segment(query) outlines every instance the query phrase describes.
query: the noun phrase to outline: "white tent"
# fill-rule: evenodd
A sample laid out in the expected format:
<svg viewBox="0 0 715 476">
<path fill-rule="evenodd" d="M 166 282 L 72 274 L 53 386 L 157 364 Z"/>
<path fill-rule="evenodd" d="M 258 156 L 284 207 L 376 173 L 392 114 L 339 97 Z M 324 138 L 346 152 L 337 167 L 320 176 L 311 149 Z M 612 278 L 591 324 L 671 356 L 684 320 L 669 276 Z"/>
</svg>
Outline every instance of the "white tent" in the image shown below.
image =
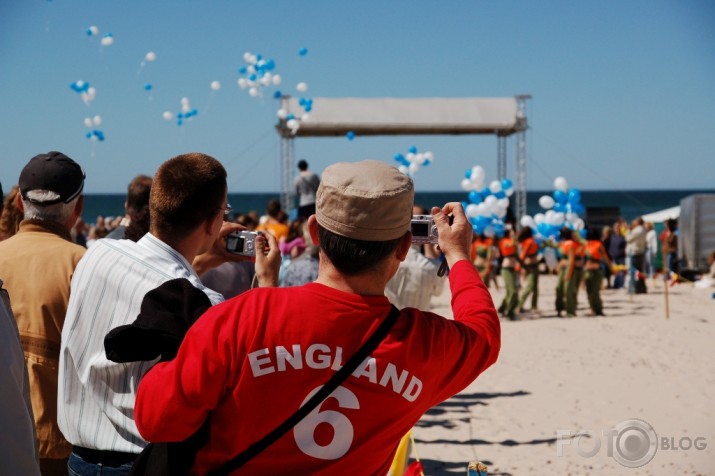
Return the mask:
<svg viewBox="0 0 715 476">
<path fill-rule="evenodd" d="M 673 207 L 658 211 L 648 214 L 641 216 L 645 222 L 657 223 L 661 223 L 669 219 L 678 219 L 680 215 L 681 208 L 682 207 L 678 206 Z"/>
</svg>

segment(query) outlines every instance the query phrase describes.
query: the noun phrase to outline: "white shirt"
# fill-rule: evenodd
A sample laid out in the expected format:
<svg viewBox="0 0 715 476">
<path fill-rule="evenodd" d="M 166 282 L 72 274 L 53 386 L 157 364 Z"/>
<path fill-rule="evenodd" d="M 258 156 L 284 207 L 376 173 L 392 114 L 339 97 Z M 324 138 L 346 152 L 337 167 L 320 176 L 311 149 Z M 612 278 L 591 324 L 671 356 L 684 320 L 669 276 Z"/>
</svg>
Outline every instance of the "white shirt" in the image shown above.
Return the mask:
<svg viewBox="0 0 715 476">
<path fill-rule="evenodd" d="M 30 399 L 29 378 L 16 322 L 7 299 L 7 294 L 3 290 L 0 302 L 0 457 L 3 474 L 39 476 L 40 474 L 35 424 Z"/>
<path fill-rule="evenodd" d="M 441 294 L 445 279 L 438 276 L 438 265 L 424 256 L 412 246 L 406 258 L 400 265 L 395 275 L 387 284 L 385 293 L 389 300 L 398 308 L 412 307 L 427 312 L 430 308 L 431 297 Z"/>
<path fill-rule="evenodd" d="M 67 313 L 61 343 L 58 394 L 58 424 L 65 437 L 71 444 L 93 449 L 138 453 L 148 444 L 141 438 L 134 421 L 134 404 L 139 380 L 156 361 L 118 364 L 106 359 L 103 339 L 109 331 L 119 326 L 130 324 L 137 318 L 143 298 L 147 292 L 172 279 L 185 278 L 208 296 L 212 304 L 223 302 L 222 296 L 204 286 L 187 260 L 178 252 L 148 232 L 140 241 L 122 240 L 98 240 L 79 262 L 72 279 Z"/>
</svg>

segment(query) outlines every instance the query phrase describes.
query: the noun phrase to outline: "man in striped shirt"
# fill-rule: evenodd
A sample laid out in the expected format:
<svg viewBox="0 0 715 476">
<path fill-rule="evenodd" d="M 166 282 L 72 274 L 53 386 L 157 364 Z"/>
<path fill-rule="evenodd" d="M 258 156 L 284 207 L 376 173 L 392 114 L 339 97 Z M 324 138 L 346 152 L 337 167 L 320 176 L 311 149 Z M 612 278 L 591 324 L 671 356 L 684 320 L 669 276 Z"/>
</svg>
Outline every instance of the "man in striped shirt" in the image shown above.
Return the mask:
<svg viewBox="0 0 715 476">
<path fill-rule="evenodd" d="M 119 364 L 108 360 L 105 355 L 104 338 L 111 329 L 134 322 L 138 314 L 145 294 L 168 280 L 183 278 L 205 293 L 213 305 L 222 302 L 224 296 L 205 287 L 198 277 L 200 273 L 225 261 L 246 259 L 225 251 L 222 237 L 241 226 L 223 222 L 224 213 L 228 209 L 226 171 L 218 161 L 204 154 L 191 153 L 178 156 L 162 164 L 156 172 L 150 195 L 150 232 L 137 242 L 126 240 L 98 240 L 79 263 L 72 281 L 70 298 L 62 339 L 59 376 L 58 421 L 61 431 L 73 447 L 68 466 L 71 474 L 98 474 L 98 468 L 117 470 L 111 474 L 127 474 L 135 458 L 147 444 L 141 437 L 134 422 L 134 401 L 139 380 L 156 361 Z M 260 286 L 275 285 L 280 261 L 277 243 L 271 238 L 258 237 L 256 241 L 256 273 Z M 273 252 L 264 256 L 266 238 Z"/>
</svg>

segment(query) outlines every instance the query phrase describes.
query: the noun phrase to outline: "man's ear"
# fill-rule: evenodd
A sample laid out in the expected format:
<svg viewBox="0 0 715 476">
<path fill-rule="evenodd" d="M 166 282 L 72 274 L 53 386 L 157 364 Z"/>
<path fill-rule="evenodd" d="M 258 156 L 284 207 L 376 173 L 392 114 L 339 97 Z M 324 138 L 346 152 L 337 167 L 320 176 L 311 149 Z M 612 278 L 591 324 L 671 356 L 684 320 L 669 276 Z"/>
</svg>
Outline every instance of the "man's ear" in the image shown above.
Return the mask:
<svg viewBox="0 0 715 476">
<path fill-rule="evenodd" d="M 412 244 L 412 236 L 411 232 L 407 232 L 401 237 L 396 250 L 396 256 L 400 261 L 404 261 Z"/>
<path fill-rule="evenodd" d="M 18 210 L 19 210 L 24 213 L 24 208 L 21 196 L 21 193 L 18 192 L 15 197 L 16 207 L 17 205 Z"/>
<path fill-rule="evenodd" d="M 314 214 L 308 218 L 308 230 L 312 241 L 314 245 L 319 246 L 318 225 L 317 220 Z"/>
</svg>

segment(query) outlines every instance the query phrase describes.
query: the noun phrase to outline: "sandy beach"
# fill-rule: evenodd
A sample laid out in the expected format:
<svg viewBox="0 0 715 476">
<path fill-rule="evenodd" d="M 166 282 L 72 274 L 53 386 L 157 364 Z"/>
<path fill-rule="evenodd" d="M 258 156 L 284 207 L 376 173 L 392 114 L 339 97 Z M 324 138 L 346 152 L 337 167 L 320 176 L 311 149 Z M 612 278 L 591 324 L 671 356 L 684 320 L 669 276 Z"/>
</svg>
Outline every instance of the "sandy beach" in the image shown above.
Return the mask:
<svg viewBox="0 0 715 476">
<path fill-rule="evenodd" d="M 625 289 L 601 291 L 606 317 L 587 317 L 588 305 L 584 289 L 579 292 L 578 318 L 557 318 L 554 307 L 556 277 L 541 276 L 539 302 L 543 315 L 523 317 L 517 321 L 502 320 L 503 343 L 499 360 L 463 392 L 429 411 L 415 428 L 416 453 L 424 464 L 426 475 L 466 474 L 467 461 L 478 459 L 489 466 L 489 475 L 521 475 L 542 474 L 565 475 L 610 475 L 715 474 L 715 308 L 714 289 L 697 289 L 687 283 L 668 288 L 670 315 L 667 319 L 663 282 L 648 281 L 649 294 L 630 296 Z M 451 316 L 448 285 L 443 293 L 432 301 L 433 311 Z M 619 456 L 630 466 L 641 459 L 639 451 L 652 452 L 651 445 L 655 446 L 655 454 L 651 461 L 635 469 L 620 464 Z M 490 290 L 497 307 L 504 294 L 502 290 Z"/>
</svg>

